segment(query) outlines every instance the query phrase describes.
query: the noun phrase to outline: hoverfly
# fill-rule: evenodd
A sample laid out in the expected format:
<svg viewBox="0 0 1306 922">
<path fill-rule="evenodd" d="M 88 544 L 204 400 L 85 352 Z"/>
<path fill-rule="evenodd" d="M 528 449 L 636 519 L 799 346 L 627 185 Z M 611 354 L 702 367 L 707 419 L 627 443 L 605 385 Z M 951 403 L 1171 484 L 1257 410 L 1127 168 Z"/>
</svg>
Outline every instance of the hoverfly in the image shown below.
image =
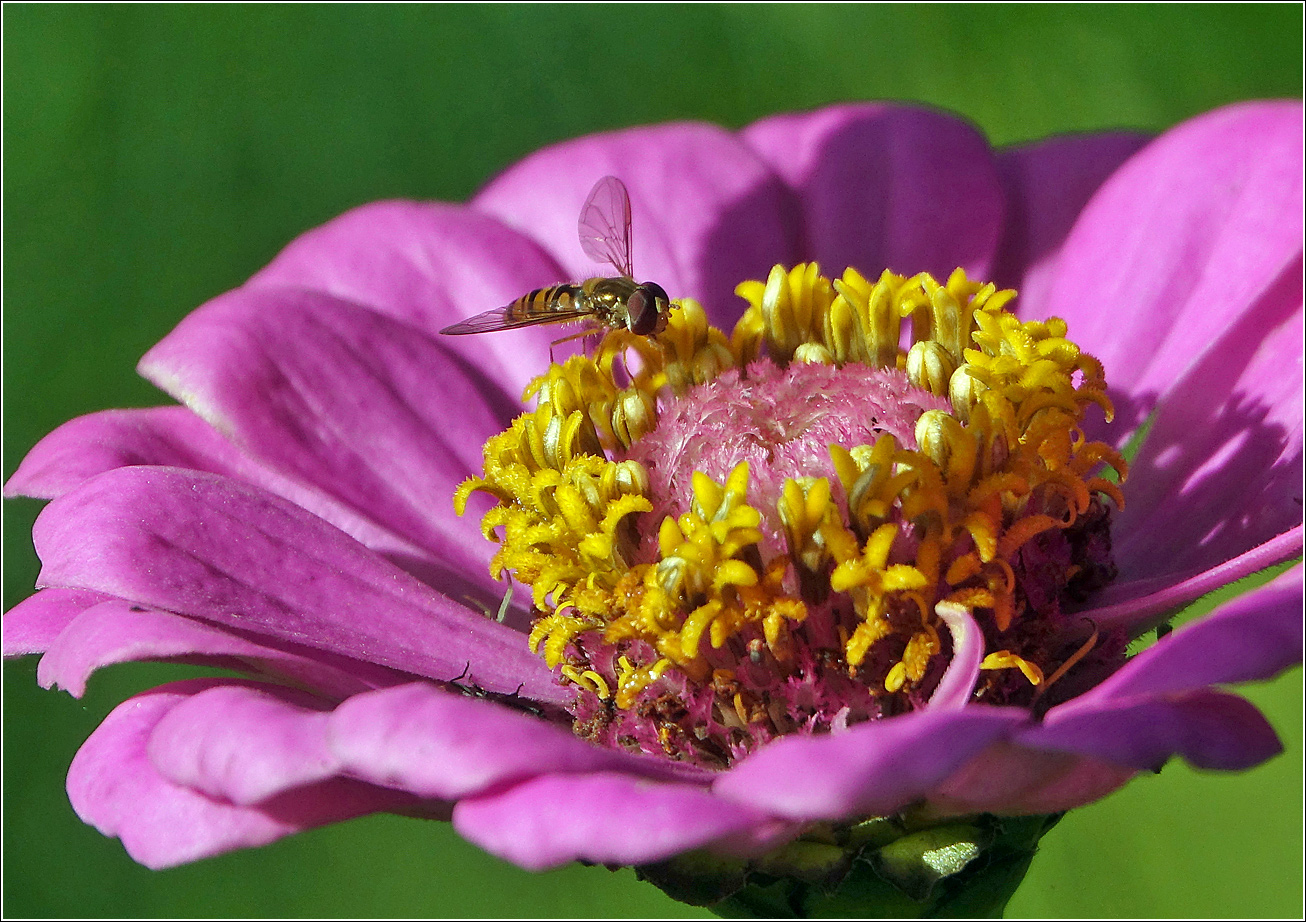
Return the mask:
<svg viewBox="0 0 1306 922">
<path fill-rule="evenodd" d="M 638 335 L 647 335 L 662 331 L 667 324 L 671 301 L 664 289 L 654 282 L 639 283 L 634 280 L 632 266 L 631 206 L 626 186 L 615 176 L 606 176 L 598 181 L 590 192 L 580 213 L 578 228 L 582 249 L 594 261 L 611 265 L 621 277 L 592 277 L 578 284 L 565 283 L 534 290 L 503 307 L 490 310 L 444 328 L 440 333 L 454 335 L 489 332 L 533 325 L 583 320 L 618 329 L 625 328 Z"/>
</svg>

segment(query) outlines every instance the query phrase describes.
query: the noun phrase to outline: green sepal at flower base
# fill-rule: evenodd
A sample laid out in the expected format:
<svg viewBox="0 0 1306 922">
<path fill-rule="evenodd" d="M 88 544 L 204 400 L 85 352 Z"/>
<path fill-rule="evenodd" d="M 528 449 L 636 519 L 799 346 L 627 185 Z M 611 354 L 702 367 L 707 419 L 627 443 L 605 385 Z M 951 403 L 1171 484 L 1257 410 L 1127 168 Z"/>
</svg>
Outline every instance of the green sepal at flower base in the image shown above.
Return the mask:
<svg viewBox="0 0 1306 922">
<path fill-rule="evenodd" d="M 923 826 L 908 816 L 873 818 L 851 827 L 814 832 L 755 860 L 732 859 L 698 851 L 637 869 L 637 874 L 679 901 L 707 907 L 724 918 L 792 918 L 847 917 L 914 918 L 999 917 L 1027 871 L 1041 837 L 1061 819 L 1059 814 L 1021 817 L 999 817 L 988 814 Z"/>
</svg>

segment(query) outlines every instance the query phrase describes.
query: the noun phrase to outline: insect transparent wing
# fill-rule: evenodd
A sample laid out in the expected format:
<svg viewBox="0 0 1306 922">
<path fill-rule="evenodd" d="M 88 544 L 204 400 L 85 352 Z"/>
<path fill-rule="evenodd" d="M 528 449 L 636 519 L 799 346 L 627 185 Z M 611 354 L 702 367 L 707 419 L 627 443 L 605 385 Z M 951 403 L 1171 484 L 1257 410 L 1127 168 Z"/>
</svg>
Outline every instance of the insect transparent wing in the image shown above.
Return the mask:
<svg viewBox="0 0 1306 922">
<path fill-rule="evenodd" d="M 597 182 L 591 191 L 581 212 L 578 224 L 580 242 L 583 250 L 593 260 L 610 264 L 627 278 L 633 278 L 632 260 L 631 209 L 628 193 L 622 181 L 614 176 L 605 176 Z"/>
<path fill-rule="evenodd" d="M 490 332 L 541 324 L 566 322 L 592 318 L 592 313 L 580 310 L 554 310 L 523 315 L 513 313 L 513 304 L 490 310 L 443 328 L 440 332 L 446 335 L 457 335 Z"/>
</svg>

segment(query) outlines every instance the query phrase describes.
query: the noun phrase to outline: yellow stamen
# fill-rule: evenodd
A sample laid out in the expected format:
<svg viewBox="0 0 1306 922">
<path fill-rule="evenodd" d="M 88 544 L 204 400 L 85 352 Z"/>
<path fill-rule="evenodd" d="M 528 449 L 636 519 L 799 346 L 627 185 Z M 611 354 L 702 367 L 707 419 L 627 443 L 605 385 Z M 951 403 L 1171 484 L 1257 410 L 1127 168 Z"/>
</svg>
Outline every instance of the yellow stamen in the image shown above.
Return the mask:
<svg viewBox="0 0 1306 922">
<path fill-rule="evenodd" d="M 980 668 L 984 670 L 995 670 L 1009 668 L 1018 668 L 1031 684 L 1037 686 L 1042 685 L 1044 680 L 1042 670 L 1036 665 L 1008 651 L 1003 650 L 988 654 L 981 663 Z"/>
<path fill-rule="evenodd" d="M 602 700 L 607 700 L 610 696 L 610 691 L 606 681 L 603 677 L 593 670 L 580 671 L 568 664 L 561 666 L 561 673 L 575 684 L 593 693 Z"/>
</svg>

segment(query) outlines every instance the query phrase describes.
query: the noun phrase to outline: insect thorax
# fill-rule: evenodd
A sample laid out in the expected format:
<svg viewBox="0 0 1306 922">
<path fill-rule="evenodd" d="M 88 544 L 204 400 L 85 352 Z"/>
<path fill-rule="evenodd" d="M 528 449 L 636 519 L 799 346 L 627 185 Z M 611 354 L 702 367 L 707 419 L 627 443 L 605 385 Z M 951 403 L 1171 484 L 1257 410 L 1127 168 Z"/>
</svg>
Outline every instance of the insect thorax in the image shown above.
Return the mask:
<svg viewBox="0 0 1306 922">
<path fill-rule="evenodd" d="M 622 277 L 597 277 L 586 280 L 579 287 L 585 296 L 613 306 L 628 300 L 638 286 L 633 280 Z"/>
</svg>

